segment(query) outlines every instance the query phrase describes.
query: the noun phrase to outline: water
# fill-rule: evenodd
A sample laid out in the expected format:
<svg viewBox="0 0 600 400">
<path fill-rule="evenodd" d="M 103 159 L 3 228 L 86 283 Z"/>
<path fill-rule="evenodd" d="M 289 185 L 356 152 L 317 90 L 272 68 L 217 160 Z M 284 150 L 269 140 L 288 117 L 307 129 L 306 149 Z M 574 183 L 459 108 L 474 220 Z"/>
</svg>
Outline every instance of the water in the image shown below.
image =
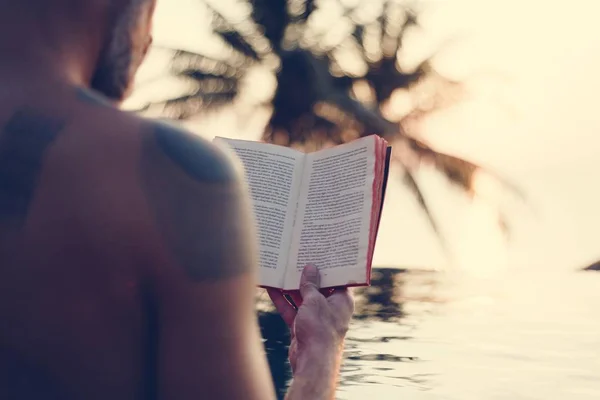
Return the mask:
<svg viewBox="0 0 600 400">
<path fill-rule="evenodd" d="M 462 399 L 526 400 L 535 399 L 578 400 L 600 398 L 600 278 L 600 274 L 579 272 L 571 270 L 543 274 L 538 271 L 508 271 L 484 278 L 456 273 L 383 268 L 375 270 L 373 286 L 356 291 L 357 311 L 347 339 L 338 393 L 338 400 L 373 398 L 380 399 Z M 282 397 L 291 376 L 286 360 L 289 339 L 285 325 L 270 307 L 265 294 L 259 299 L 260 321 L 268 357 L 276 385 Z"/>
</svg>

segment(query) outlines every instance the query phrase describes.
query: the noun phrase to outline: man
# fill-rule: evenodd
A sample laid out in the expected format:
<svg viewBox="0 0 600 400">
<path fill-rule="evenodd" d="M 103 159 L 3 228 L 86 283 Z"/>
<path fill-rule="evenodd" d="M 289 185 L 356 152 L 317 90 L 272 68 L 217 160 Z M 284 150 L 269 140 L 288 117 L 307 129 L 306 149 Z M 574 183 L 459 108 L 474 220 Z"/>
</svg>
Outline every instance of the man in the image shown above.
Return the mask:
<svg viewBox="0 0 600 400">
<path fill-rule="evenodd" d="M 127 95 L 133 77 L 149 46 L 154 0 L 0 0 L 0 399 L 241 399 L 252 400 L 275 398 L 254 312 L 257 259 L 248 199 L 237 164 L 229 155 L 177 128 L 118 111 L 115 106 Z M 285 320 L 294 328 L 290 357 L 295 375 L 288 399 L 332 399 L 343 340 L 353 308 L 350 294 L 341 290 L 327 299 L 318 292 L 318 270 L 307 266 L 296 302 L 304 301 L 297 311 L 275 290 L 269 293 Z"/>
</svg>

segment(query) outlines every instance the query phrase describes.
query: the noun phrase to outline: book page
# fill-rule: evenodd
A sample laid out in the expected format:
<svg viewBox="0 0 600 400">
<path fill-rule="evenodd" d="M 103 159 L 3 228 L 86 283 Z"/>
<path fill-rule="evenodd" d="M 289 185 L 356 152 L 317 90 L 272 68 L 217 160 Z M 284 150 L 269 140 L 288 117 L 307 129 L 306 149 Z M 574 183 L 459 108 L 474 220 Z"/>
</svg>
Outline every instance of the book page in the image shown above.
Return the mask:
<svg viewBox="0 0 600 400">
<path fill-rule="evenodd" d="M 253 204 L 260 255 L 259 285 L 268 287 L 283 288 L 285 268 L 288 260 L 288 254 L 291 243 L 292 227 L 299 193 L 305 155 L 293 149 L 265 143 L 220 138 L 216 138 L 215 143 L 224 143 L 234 150 L 244 166 L 246 180 L 248 184 Z"/>
<path fill-rule="evenodd" d="M 347 144 L 307 155 L 304 174 L 297 213 L 297 221 L 294 230 L 290 258 L 285 280 L 285 290 L 298 290 L 302 268 L 307 264 L 314 264 L 320 269 L 322 278 L 321 287 L 328 287 L 367 283 L 367 262 L 373 198 L 373 185 L 375 177 L 376 137 L 367 137 Z"/>
</svg>

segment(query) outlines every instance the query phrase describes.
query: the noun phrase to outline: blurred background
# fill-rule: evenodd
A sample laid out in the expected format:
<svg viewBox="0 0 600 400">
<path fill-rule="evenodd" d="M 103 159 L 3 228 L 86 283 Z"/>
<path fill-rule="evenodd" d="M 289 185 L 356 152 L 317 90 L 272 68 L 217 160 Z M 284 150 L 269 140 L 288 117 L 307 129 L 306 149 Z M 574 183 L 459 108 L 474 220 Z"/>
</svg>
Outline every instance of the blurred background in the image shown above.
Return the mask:
<svg viewBox="0 0 600 400">
<path fill-rule="evenodd" d="M 370 134 L 384 135 L 394 146 L 394 162 L 375 257 L 374 286 L 357 292 L 357 314 L 349 336 L 338 398 L 355 400 L 374 395 L 379 399 L 591 399 L 600 397 L 600 290 L 600 275 L 582 270 L 600 260 L 598 167 L 600 118 L 597 96 L 600 91 L 600 33 L 596 23 L 600 5 L 592 0 L 566 2 L 445 0 L 416 1 L 354 0 L 159 0 L 155 28 L 155 47 L 138 77 L 136 91 L 126 106 L 154 117 L 176 119 L 207 139 L 219 136 L 267 141 L 311 150 Z M 282 394 L 290 377 L 286 360 L 288 336 L 278 316 L 273 313 L 264 295 L 258 297 L 260 322 L 275 381 Z"/>
</svg>

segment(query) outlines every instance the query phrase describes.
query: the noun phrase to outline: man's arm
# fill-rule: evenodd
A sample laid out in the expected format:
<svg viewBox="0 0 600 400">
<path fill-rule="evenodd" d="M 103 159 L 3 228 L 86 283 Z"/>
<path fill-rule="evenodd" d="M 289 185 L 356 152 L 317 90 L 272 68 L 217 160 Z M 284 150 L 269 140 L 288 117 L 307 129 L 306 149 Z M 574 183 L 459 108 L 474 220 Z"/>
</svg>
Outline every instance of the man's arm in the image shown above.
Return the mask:
<svg viewBox="0 0 600 400">
<path fill-rule="evenodd" d="M 254 230 L 248 198 L 240 177 L 240 170 L 230 158 L 212 145 L 168 125 L 156 124 L 143 140 L 140 169 L 142 186 L 156 227 L 157 246 L 151 274 L 151 279 L 158 306 L 158 390 L 160 399 L 273 399 L 275 395 L 256 319 L 254 299 L 257 267 Z"/>
<path fill-rule="evenodd" d="M 292 337 L 289 354 L 294 376 L 293 380 L 285 400 L 299 400 L 303 399 L 320 400 L 333 400 L 342 357 L 344 340 L 354 309 L 354 300 L 347 289 L 336 289 L 328 292 L 328 298 L 319 291 L 320 277 L 318 269 L 313 266 L 306 266 L 302 275 L 299 292 L 292 293 L 293 302 L 298 306 L 297 310 L 287 301 L 280 291 L 269 289 L 269 294 L 274 303 L 284 320 L 292 329 Z"/>
</svg>

